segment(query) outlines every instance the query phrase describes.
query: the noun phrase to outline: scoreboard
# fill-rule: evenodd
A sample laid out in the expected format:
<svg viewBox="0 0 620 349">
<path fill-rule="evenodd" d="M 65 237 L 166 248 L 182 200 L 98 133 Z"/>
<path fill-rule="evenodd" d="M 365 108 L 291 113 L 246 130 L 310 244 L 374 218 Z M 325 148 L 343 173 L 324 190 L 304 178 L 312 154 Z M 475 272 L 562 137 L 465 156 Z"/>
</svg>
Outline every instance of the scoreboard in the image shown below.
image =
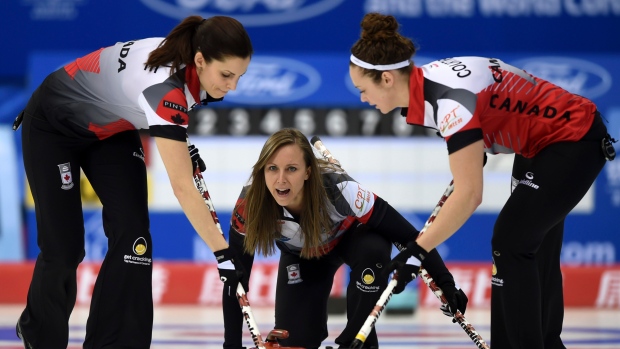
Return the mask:
<svg viewBox="0 0 620 349">
<path fill-rule="evenodd" d="M 408 125 L 398 109 L 388 114 L 383 114 L 378 110 L 366 108 L 323 108 L 319 107 L 305 108 L 266 108 L 248 107 L 216 108 L 205 107 L 195 109 L 191 112 L 188 128 L 188 134 L 204 136 L 215 135 L 243 136 L 248 135 L 269 135 L 285 127 L 292 127 L 298 129 L 307 135 L 322 135 L 338 137 L 343 136 L 395 136 L 399 137 L 426 136 L 436 136 L 436 131 L 425 127 Z"/>
</svg>

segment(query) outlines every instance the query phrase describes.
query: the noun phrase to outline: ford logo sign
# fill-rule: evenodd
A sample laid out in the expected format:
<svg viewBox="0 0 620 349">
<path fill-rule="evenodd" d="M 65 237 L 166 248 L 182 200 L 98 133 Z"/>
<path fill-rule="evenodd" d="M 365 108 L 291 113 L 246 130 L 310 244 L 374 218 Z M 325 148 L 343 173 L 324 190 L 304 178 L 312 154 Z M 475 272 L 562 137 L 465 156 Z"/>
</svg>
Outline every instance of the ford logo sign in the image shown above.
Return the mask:
<svg viewBox="0 0 620 349">
<path fill-rule="evenodd" d="M 511 64 L 524 70 L 533 75 L 551 82 L 569 91 L 591 99 L 604 95 L 611 88 L 612 80 L 610 73 L 604 68 L 594 63 L 584 60 L 565 57 L 536 57 L 517 61 Z"/>
<path fill-rule="evenodd" d="M 246 26 L 269 26 L 300 21 L 318 16 L 331 10 L 341 4 L 345 0 L 280 0 L 276 1 L 272 0 L 150 0 L 141 0 L 144 5 L 158 13 L 171 18 L 182 19 L 191 15 L 198 15 L 207 18 L 217 15 L 224 15 L 233 17 Z"/>
<path fill-rule="evenodd" d="M 296 101 L 311 95 L 318 90 L 321 84 L 321 76 L 315 68 L 303 62 L 286 58 L 271 56 L 254 56 L 247 71 L 240 79 L 236 90 L 228 93 L 225 100 L 237 103 L 260 105 L 277 104 Z"/>
</svg>

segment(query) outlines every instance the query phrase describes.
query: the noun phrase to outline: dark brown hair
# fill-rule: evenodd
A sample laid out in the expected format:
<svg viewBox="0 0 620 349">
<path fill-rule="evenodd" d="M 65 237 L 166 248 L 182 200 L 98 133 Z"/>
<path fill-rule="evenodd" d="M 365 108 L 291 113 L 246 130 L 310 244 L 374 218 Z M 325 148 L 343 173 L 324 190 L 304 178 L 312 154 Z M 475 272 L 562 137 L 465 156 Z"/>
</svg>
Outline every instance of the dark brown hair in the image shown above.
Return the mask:
<svg viewBox="0 0 620 349">
<path fill-rule="evenodd" d="M 208 64 L 214 60 L 222 61 L 226 57 L 248 58 L 254 53 L 250 38 L 242 24 L 233 18 L 224 16 L 216 16 L 205 19 L 199 16 L 189 16 L 174 28 L 156 49 L 151 52 L 145 65 L 149 68 L 155 68 L 161 66 L 171 66 L 171 75 L 180 69 L 182 64 L 189 65 L 193 64 L 196 52 L 201 52 Z"/>
<path fill-rule="evenodd" d="M 376 13 L 368 13 L 364 17 L 361 23 L 362 31 L 360 37 L 352 47 L 351 52 L 354 56 L 363 61 L 375 65 L 383 65 L 392 64 L 412 59 L 412 56 L 416 53 L 416 48 L 412 40 L 403 36 L 398 32 L 399 24 L 393 16 Z M 374 82 L 378 83 L 381 79 L 382 71 L 371 69 L 359 68 L 363 70 L 363 75 L 367 75 L 371 77 Z M 413 68 L 413 64 L 399 69 L 397 69 L 408 76 Z M 350 66 L 356 66 L 352 61 Z"/>
<path fill-rule="evenodd" d="M 312 148 L 308 140 L 298 129 L 286 128 L 274 133 L 265 143 L 251 174 L 252 182 L 246 193 L 245 251 L 253 255 L 255 251 L 266 256 L 275 253 L 274 239 L 281 237 L 281 209 L 267 188 L 265 180 L 265 165 L 277 150 L 286 145 L 295 144 L 300 148 L 304 156 L 306 166 L 310 168 L 310 175 L 303 188 L 303 206 L 299 221 L 304 243 L 301 253 L 301 257 L 308 258 L 317 257 L 323 254 L 319 249 L 322 233 L 328 233 L 332 230 L 328 207 L 329 198 L 324 187 L 318 159 L 314 155 Z"/>
</svg>

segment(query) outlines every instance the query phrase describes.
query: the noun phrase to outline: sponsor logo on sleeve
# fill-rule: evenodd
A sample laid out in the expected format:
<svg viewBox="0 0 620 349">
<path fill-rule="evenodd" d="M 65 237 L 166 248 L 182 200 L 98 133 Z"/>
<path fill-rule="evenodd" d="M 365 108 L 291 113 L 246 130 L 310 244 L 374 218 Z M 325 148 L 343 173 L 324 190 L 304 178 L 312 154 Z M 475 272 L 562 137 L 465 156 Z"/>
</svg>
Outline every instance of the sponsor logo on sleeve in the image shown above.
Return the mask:
<svg viewBox="0 0 620 349">
<path fill-rule="evenodd" d="M 438 105 L 440 109 L 444 110 L 448 109 L 449 111 L 442 116 L 438 116 L 438 128 L 442 136 L 444 137 L 452 135 L 455 133 L 468 123 L 472 119 L 472 115 L 465 107 L 461 108 L 461 104 L 456 104 L 456 106 L 450 109 L 450 105 L 455 105 L 455 103 L 449 100 L 438 100 Z"/>
<path fill-rule="evenodd" d="M 188 109 L 183 106 L 176 103 L 170 101 L 164 100 L 163 102 L 163 106 L 167 108 L 168 108 L 183 112 L 184 113 L 188 113 Z"/>
<path fill-rule="evenodd" d="M 462 123 L 463 119 L 457 115 L 457 111 L 460 107 L 460 105 L 459 105 L 453 109 L 448 113 L 440 120 L 439 125 L 441 133 L 445 135 L 448 130 L 453 128 Z"/>
<path fill-rule="evenodd" d="M 358 188 L 354 204 L 355 204 L 355 206 L 358 210 L 362 211 L 366 202 L 370 202 L 370 197 L 372 193 L 368 191 L 363 188 L 358 184 Z"/>
<path fill-rule="evenodd" d="M 189 121 L 187 106 L 186 95 L 182 89 L 178 88 L 175 88 L 168 91 L 158 103 L 155 112 L 161 119 L 173 124 L 187 126 Z M 157 96 L 151 96 L 151 98 L 161 98 Z M 146 99 L 149 99 L 148 95 Z"/>
</svg>

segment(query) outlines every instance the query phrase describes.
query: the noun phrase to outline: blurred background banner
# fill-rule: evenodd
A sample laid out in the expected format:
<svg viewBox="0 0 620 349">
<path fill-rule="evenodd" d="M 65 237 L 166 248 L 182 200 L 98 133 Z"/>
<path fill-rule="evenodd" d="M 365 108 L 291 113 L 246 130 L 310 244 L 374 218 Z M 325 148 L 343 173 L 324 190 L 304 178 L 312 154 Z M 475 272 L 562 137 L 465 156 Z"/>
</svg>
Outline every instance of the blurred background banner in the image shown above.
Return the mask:
<svg viewBox="0 0 620 349">
<path fill-rule="evenodd" d="M 25 262 L 14 273 L 23 275 L 37 254 L 35 213 L 21 164 L 21 133 L 10 131 L 10 125 L 33 91 L 48 74 L 76 58 L 121 41 L 164 36 L 186 16 L 194 14 L 206 17 L 220 15 L 233 16 L 246 25 L 256 52 L 236 91 L 229 93 L 223 102 L 193 111 L 188 130 L 208 166 L 204 176 L 226 234 L 232 208 L 267 136 L 284 127 L 297 127 L 309 137 L 319 134 L 353 177 L 388 201 L 420 229 L 450 181 L 445 143 L 432 132 L 405 124 L 398 111 L 385 115 L 362 103 L 348 76 L 349 49 L 359 36 L 361 18 L 370 11 L 393 14 L 401 24 L 401 32 L 420 45 L 414 61 L 417 66 L 446 57 L 477 55 L 498 58 L 593 100 L 607 121 L 610 133 L 618 140 L 620 134 L 620 0 L 132 0 L 17 0 L 3 2 L 5 16 L 0 23 L 0 41 L 4 54 L 0 56 L 0 190 L 0 262 Z M 620 240 L 620 160 L 608 163 L 591 189 L 566 221 L 562 261 L 572 275 L 580 275 L 579 268 L 596 268 L 603 290 L 620 290 L 619 260 Z M 148 168 L 152 235 L 155 244 L 154 257 L 169 263 L 156 270 L 156 278 L 162 285 L 180 275 L 189 275 L 184 262 L 196 266 L 192 279 L 211 280 L 214 276 L 201 268 L 213 271 L 213 255 L 195 233 L 177 203 L 152 140 L 144 136 Z M 490 242 L 495 219 L 510 191 L 511 156 L 491 156 L 485 170 L 484 203 L 458 233 L 438 248 L 444 259 L 463 268 L 464 283 L 478 290 L 477 303 L 486 305 L 489 282 Z M 81 276 L 87 291 L 98 264 L 107 251 L 107 241 L 102 231 L 100 203 L 86 179 L 82 177 L 87 257 Z M 266 278 L 273 274 L 275 256 L 256 263 Z M 209 303 L 201 295 L 212 283 L 200 281 L 190 302 Z M 15 280 L 7 267 L 0 264 L 0 280 Z M 338 274 L 339 287 L 345 284 L 346 275 Z M 594 305 L 597 295 L 592 294 L 585 305 Z M 261 295 L 270 299 L 271 289 Z M 614 269 L 615 275 L 602 273 Z"/>
<path fill-rule="evenodd" d="M 67 50 L 82 49 L 93 50 L 122 41 L 154 36 L 164 36 L 184 17 L 195 14 L 205 17 L 224 15 L 236 17 L 247 27 L 257 52 L 313 53 L 319 51 L 346 52 L 359 35 L 361 19 L 365 13 L 375 11 L 396 15 L 402 25 L 404 33 L 419 43 L 422 52 L 445 52 L 449 55 L 460 54 L 493 54 L 511 52 L 522 52 L 548 55 L 560 52 L 583 53 L 600 53 L 620 50 L 620 41 L 615 37 L 620 31 L 620 2 L 616 0 L 315 0 L 111 0 L 104 1 L 85 0 L 16 0 L 3 2 L 5 16 L 0 23 L 5 54 L 0 58 L 0 75 L 19 77 L 27 73 L 27 57 L 32 50 Z"/>
<path fill-rule="evenodd" d="M 22 196 L 20 192 L 21 188 L 19 179 L 21 172 L 18 165 L 17 152 L 11 128 L 7 125 L 0 125 L 0 205 L 0 262 L 4 260 L 6 261 L 17 262 L 25 259 L 25 253 L 22 226 L 23 214 Z"/>
</svg>

